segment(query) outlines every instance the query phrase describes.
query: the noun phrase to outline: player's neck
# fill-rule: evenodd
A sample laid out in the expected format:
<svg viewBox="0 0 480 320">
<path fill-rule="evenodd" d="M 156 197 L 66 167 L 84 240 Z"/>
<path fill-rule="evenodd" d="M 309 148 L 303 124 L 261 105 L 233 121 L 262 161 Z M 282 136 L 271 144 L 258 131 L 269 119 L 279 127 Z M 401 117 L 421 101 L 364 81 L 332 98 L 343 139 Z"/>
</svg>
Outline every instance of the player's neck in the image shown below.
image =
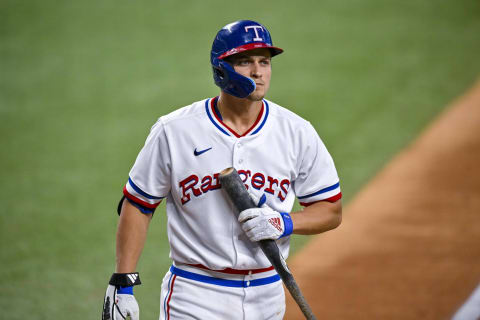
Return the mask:
<svg viewBox="0 0 480 320">
<path fill-rule="evenodd" d="M 263 104 L 262 100 L 257 101 L 253 100 L 238 98 L 225 93 L 221 92 L 217 103 L 217 107 L 222 116 L 223 122 L 233 129 L 239 134 L 242 134 L 249 129 L 250 129 L 256 120 Z"/>
</svg>

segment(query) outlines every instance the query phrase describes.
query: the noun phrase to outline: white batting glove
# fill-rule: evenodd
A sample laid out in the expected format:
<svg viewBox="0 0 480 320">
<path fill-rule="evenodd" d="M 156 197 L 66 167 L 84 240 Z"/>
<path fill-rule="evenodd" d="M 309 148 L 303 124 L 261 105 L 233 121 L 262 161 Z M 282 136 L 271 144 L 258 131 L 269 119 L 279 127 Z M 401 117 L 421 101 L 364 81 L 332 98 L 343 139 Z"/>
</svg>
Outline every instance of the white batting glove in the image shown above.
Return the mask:
<svg viewBox="0 0 480 320">
<path fill-rule="evenodd" d="M 140 284 L 140 280 L 129 281 L 132 279 L 127 280 L 127 283 L 122 280 L 120 281 L 114 281 L 114 276 L 119 274 L 114 274 L 111 279 L 106 291 L 102 313 L 102 320 L 123 320 L 128 318 L 129 316 L 131 320 L 139 320 L 139 306 L 133 294 L 133 286 L 122 287 L 119 285 L 113 285 L 112 282 L 117 283 L 126 284 Z M 136 274 L 120 274 L 126 276 Z"/>
<path fill-rule="evenodd" d="M 249 239 L 254 242 L 267 239 L 276 240 L 282 237 L 290 235 L 293 230 L 293 224 L 290 215 L 287 213 L 276 211 L 269 207 L 265 203 L 266 199 L 265 194 L 259 199 L 251 193 L 250 195 L 256 204 L 262 206 L 259 208 L 253 208 L 242 211 L 239 216 L 238 220 L 241 224 L 244 231 Z"/>
<path fill-rule="evenodd" d="M 266 207 L 266 196 L 264 192 L 261 197 L 259 197 L 249 190 L 248 189 L 248 193 L 250 197 L 253 201 L 257 207 Z"/>
</svg>

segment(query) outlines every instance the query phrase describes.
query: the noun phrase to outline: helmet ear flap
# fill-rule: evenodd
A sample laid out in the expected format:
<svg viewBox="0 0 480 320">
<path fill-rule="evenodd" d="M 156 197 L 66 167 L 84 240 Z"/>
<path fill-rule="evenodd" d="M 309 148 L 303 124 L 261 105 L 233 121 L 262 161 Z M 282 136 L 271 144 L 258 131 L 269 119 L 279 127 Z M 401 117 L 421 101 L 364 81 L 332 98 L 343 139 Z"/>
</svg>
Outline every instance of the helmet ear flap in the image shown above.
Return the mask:
<svg viewBox="0 0 480 320">
<path fill-rule="evenodd" d="M 214 80 L 217 86 L 218 86 L 224 91 L 229 94 L 239 98 L 246 98 L 254 91 L 256 87 L 255 82 L 251 79 L 240 74 L 236 72 L 230 64 L 225 61 L 218 59 L 214 59 L 213 64 L 212 62 Z"/>
<path fill-rule="evenodd" d="M 217 67 L 213 67 L 215 74 L 216 72 L 216 77 L 220 78 L 218 79 L 220 80 L 224 80 L 226 78 L 226 74 L 219 68 Z"/>
<path fill-rule="evenodd" d="M 219 59 L 214 59 L 212 65 L 214 80 L 216 85 L 223 89 L 225 87 L 226 87 L 229 81 L 229 76 L 225 69 L 221 67 Z"/>
</svg>

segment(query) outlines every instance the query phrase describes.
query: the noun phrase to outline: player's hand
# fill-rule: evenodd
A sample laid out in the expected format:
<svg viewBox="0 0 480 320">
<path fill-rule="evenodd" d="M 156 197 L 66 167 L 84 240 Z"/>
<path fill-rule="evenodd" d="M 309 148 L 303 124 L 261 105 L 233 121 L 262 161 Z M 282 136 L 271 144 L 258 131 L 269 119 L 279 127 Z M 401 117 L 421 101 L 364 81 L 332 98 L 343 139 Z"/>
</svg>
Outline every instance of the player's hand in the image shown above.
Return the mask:
<svg viewBox="0 0 480 320">
<path fill-rule="evenodd" d="M 114 273 L 111 278 L 105 294 L 102 315 L 102 320 L 124 320 L 129 316 L 131 320 L 139 320 L 139 306 L 133 294 L 133 286 L 141 283 L 137 273 L 118 274 Z"/>
<path fill-rule="evenodd" d="M 264 192 L 261 197 L 258 197 L 257 195 L 250 191 L 248 191 L 248 193 L 250 197 L 253 201 L 257 207 L 266 207 L 266 196 Z"/>
<path fill-rule="evenodd" d="M 254 242 L 267 239 L 275 240 L 291 234 L 293 230 L 293 225 L 290 214 L 276 211 L 266 205 L 266 199 L 265 195 L 258 199 L 257 197 L 250 193 L 251 197 L 260 208 L 255 208 L 247 209 L 241 212 L 238 219 L 242 226 L 242 228 L 250 240 Z"/>
<path fill-rule="evenodd" d="M 109 285 L 106 292 L 104 301 L 104 305 L 102 315 L 102 320 L 121 320 L 126 319 L 129 315 L 131 320 L 139 320 L 139 307 L 134 295 L 129 293 L 125 294 L 119 293 L 117 287 L 112 285 Z"/>
</svg>

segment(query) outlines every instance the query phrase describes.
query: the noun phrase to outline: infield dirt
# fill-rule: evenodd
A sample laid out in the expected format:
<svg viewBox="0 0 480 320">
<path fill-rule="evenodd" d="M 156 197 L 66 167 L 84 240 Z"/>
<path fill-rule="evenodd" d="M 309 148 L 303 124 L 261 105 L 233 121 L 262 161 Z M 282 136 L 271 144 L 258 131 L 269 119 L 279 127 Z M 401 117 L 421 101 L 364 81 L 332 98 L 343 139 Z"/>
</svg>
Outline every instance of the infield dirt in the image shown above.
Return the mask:
<svg viewBox="0 0 480 320">
<path fill-rule="evenodd" d="M 342 225 L 338 229 L 314 237 L 305 248 L 289 261 L 290 268 L 318 319 L 449 319 L 468 297 L 480 281 L 480 80 L 476 85 L 444 111 L 412 144 L 402 151 L 384 168 L 373 179 L 349 204 L 344 210 Z M 302 314 L 288 294 L 286 319 L 303 319 Z"/>
</svg>

